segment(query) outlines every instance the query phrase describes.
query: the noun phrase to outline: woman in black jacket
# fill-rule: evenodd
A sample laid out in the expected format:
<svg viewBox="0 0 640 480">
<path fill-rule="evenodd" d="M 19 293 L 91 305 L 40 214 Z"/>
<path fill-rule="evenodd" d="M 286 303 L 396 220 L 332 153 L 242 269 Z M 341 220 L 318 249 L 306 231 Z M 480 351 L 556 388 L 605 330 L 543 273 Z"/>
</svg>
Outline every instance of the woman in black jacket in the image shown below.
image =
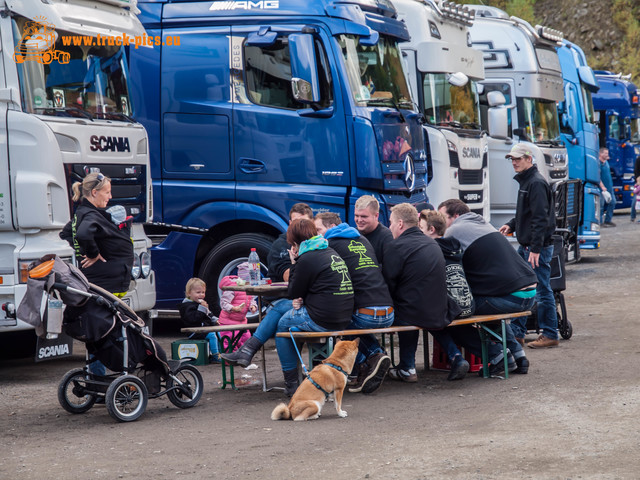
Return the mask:
<svg viewBox="0 0 640 480">
<path fill-rule="evenodd" d="M 76 258 L 84 274 L 89 281 L 118 296 L 124 296 L 129 287 L 133 262 L 133 244 L 130 236 L 131 222 L 125 219 L 115 219 L 105 209 L 111 197 L 111 182 L 109 178 L 100 173 L 91 173 L 84 178 L 82 183 L 76 182 L 72 185 L 74 202 L 81 201 L 73 217 L 60 234 L 61 238 L 67 240 L 75 250 Z"/>
<path fill-rule="evenodd" d="M 111 180 L 101 173 L 90 173 L 80 182 L 75 182 L 72 186 L 74 202 L 81 201 L 73 217 L 60 234 L 61 238 L 67 241 L 74 248 L 77 261 L 83 273 L 90 282 L 120 297 L 124 297 L 129 287 L 133 262 L 133 244 L 130 237 L 131 221 L 125 218 L 116 219 L 105 209 L 111 197 Z M 105 367 L 101 362 L 95 361 L 90 366 L 90 370 L 97 375 L 106 375 Z"/>
</svg>

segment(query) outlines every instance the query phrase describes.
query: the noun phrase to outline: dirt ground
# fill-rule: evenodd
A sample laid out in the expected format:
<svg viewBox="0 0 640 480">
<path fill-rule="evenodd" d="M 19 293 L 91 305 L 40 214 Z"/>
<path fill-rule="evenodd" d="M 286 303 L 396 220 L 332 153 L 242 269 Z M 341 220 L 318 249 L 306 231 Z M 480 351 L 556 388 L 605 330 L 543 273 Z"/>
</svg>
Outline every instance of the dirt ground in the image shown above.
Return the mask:
<svg viewBox="0 0 640 480">
<path fill-rule="evenodd" d="M 199 367 L 205 379 L 205 392 L 197 407 L 183 411 L 175 407 L 165 398 L 150 400 L 145 414 L 136 422 L 124 424 L 114 421 L 103 406 L 96 406 L 84 415 L 72 415 L 63 410 L 56 399 L 58 383 L 66 371 L 83 364 L 82 346 L 77 344 L 72 358 L 35 364 L 30 359 L 0 362 L 0 479 L 334 479 L 636 479 L 640 477 L 640 351 L 638 330 L 640 243 L 640 225 L 628 223 L 628 216 L 616 215 L 617 228 L 603 229 L 601 250 L 583 252 L 583 262 L 568 267 L 566 299 L 574 334 L 558 348 L 541 351 L 526 349 L 532 365 L 528 375 L 516 375 L 507 380 L 479 378 L 474 374 L 459 382 L 447 382 L 445 373 L 437 371 L 419 372 L 418 384 L 396 383 L 388 379 L 374 395 L 346 394 L 343 406 L 350 416 L 339 419 L 330 403 L 319 420 L 301 423 L 269 420 L 270 411 L 283 399 L 282 392 L 262 392 L 260 386 L 248 386 L 237 391 L 219 389 L 220 365 Z M 156 326 L 156 337 L 166 349 L 180 334 L 174 326 L 165 323 Z M 268 352 L 268 378 L 272 384 L 283 384 L 274 350 Z M 259 371 L 240 372 L 259 379 Z"/>
</svg>

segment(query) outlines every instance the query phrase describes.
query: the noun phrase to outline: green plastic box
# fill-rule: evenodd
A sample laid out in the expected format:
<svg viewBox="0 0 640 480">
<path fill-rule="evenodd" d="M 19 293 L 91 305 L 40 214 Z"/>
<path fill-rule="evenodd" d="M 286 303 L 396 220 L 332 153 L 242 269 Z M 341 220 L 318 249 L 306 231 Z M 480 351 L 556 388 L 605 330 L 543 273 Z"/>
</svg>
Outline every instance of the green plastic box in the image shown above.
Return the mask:
<svg viewBox="0 0 640 480">
<path fill-rule="evenodd" d="M 209 364 L 209 340 L 202 340 L 182 339 L 174 341 L 171 345 L 172 357 L 173 360 L 183 359 L 190 357 L 196 360 L 192 363 L 195 365 L 205 365 Z"/>
</svg>

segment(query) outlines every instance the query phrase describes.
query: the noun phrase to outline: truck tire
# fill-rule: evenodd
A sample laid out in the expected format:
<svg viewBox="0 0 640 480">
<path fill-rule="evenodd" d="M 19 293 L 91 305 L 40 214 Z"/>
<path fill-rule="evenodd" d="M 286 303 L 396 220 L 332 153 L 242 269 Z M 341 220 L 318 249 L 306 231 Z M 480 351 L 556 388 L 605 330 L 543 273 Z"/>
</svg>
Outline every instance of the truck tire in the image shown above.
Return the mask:
<svg viewBox="0 0 640 480">
<path fill-rule="evenodd" d="M 217 315 L 220 310 L 219 302 L 220 294 L 218 287 L 220 280 L 227 275 L 236 274 L 236 269 L 239 264 L 247 260 L 251 248 L 255 248 L 261 260 L 263 277 L 267 272 L 266 260 L 274 238 L 266 234 L 242 233 L 230 237 L 217 244 L 206 256 L 199 269 L 198 276 L 208 285 L 206 297 L 210 310 Z"/>
</svg>

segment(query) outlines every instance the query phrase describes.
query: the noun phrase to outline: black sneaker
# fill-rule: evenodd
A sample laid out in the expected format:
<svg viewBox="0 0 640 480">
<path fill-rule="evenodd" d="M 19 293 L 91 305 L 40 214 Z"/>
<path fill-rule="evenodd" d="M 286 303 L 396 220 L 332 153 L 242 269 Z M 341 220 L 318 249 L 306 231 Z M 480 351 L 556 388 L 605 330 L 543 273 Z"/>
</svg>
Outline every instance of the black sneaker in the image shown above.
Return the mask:
<svg viewBox="0 0 640 480">
<path fill-rule="evenodd" d="M 502 357 L 500 360 L 494 363 L 489 363 L 489 373 L 490 377 L 498 376 L 502 376 L 504 373 L 504 362 Z M 518 367 L 516 361 L 510 352 L 508 352 L 508 369 L 509 373 L 514 372 Z M 478 373 L 482 378 L 483 374 L 483 369 L 480 369 Z"/>
<path fill-rule="evenodd" d="M 373 354 L 368 360 L 367 358 L 366 367 L 361 365 L 361 371 L 358 380 L 362 382 L 348 390 L 353 393 L 361 392 L 365 394 L 369 394 L 372 393 L 380 387 L 390 367 L 391 363 L 390 357 L 383 353 Z"/>
<path fill-rule="evenodd" d="M 516 359 L 517 368 L 514 371 L 514 373 L 521 374 L 527 374 L 528 372 L 529 365 L 529 361 L 526 356 L 523 356 Z"/>
<path fill-rule="evenodd" d="M 448 381 L 459 380 L 464 378 L 469 370 L 470 366 L 468 362 L 460 355 L 456 355 L 453 360 L 449 374 L 447 378 Z"/>
</svg>

